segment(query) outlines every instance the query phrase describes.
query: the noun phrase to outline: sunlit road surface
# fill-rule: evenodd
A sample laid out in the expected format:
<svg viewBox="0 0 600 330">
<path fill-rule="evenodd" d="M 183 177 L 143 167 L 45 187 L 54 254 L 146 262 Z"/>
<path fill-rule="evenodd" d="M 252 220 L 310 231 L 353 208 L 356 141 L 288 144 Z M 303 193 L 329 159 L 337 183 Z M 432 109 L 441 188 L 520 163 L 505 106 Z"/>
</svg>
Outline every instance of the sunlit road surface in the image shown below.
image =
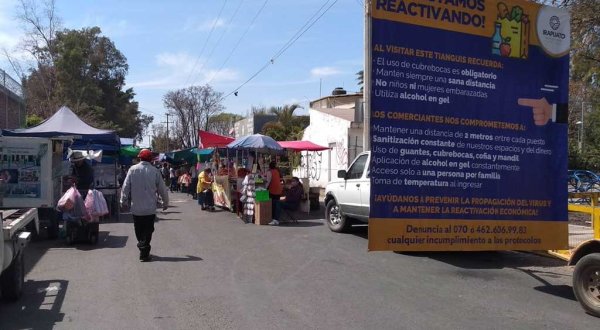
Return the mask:
<svg viewBox="0 0 600 330">
<path fill-rule="evenodd" d="M 24 296 L 18 303 L 0 303 L 0 329 L 343 329 L 597 329 L 600 320 L 584 313 L 574 298 L 570 282 L 572 269 L 562 261 L 530 254 L 513 252 L 403 254 L 390 252 L 367 252 L 367 227 L 355 227 L 352 234 L 334 234 L 328 230 L 322 218 L 322 210 L 313 214 L 312 219 L 277 227 L 245 224 L 228 211 L 205 212 L 189 197 L 176 193 L 172 195 L 174 207 L 160 214 L 152 244 L 153 262 L 139 263 L 131 217 L 123 216 L 119 222 L 102 223 L 100 240 L 97 246 L 80 243 L 68 247 L 62 240 L 33 242 L 27 250 L 27 272 Z"/>
</svg>

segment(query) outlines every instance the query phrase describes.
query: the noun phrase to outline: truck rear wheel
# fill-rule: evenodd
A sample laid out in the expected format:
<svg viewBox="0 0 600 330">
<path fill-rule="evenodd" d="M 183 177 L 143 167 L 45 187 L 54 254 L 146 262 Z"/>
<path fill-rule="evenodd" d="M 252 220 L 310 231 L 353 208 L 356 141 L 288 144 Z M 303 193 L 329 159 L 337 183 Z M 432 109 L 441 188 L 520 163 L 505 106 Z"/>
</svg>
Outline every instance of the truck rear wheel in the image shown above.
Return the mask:
<svg viewBox="0 0 600 330">
<path fill-rule="evenodd" d="M 15 301 L 21 297 L 23 289 L 24 281 L 24 254 L 22 250 L 12 262 L 10 266 L 6 269 L 0 278 L 0 287 L 3 299 L 9 301 Z"/>
<path fill-rule="evenodd" d="M 595 316 L 600 317 L 600 253 L 592 253 L 581 258 L 576 264 L 573 275 L 573 288 L 575 296 L 582 306 L 585 311 L 590 314 Z"/>
<path fill-rule="evenodd" d="M 340 208 L 336 201 L 333 199 L 327 203 L 326 208 L 326 218 L 328 226 L 331 231 L 340 233 L 347 231 L 351 227 L 351 223 L 349 219 L 342 213 Z"/>
</svg>

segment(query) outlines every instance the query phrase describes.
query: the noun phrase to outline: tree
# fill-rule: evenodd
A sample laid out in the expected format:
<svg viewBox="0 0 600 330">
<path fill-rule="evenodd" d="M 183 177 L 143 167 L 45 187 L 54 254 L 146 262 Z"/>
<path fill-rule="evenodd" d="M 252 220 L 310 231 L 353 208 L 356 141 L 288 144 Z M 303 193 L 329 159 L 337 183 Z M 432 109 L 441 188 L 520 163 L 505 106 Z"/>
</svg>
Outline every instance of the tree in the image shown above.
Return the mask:
<svg viewBox="0 0 600 330">
<path fill-rule="evenodd" d="M 264 106 L 256 106 L 252 105 L 250 110 L 250 114 L 254 116 L 259 115 L 265 115 L 269 114 L 269 110 Z"/>
<path fill-rule="evenodd" d="M 208 131 L 218 134 L 228 136 L 232 134 L 230 133 L 234 127 L 234 123 L 244 118 L 243 116 L 235 114 L 229 113 L 220 113 L 220 114 L 212 116 L 209 119 Z"/>
<path fill-rule="evenodd" d="M 40 50 L 47 52 L 51 62 L 39 63 L 37 68 L 31 70 L 31 74 L 23 80 L 26 92 L 28 113 L 36 114 L 45 118 L 49 116 L 61 105 L 66 105 L 90 125 L 101 128 L 114 129 L 119 135 L 140 139 L 142 133 L 153 120 L 152 116 L 142 115 L 138 109 L 138 103 L 134 101 L 135 94 L 133 89 L 123 90 L 128 69 L 127 60 L 110 39 L 101 35 L 100 27 L 57 31 L 51 47 Z M 45 88 L 49 80 L 54 86 L 49 90 Z M 45 96 L 50 90 L 50 100 Z"/>
<path fill-rule="evenodd" d="M 40 1 L 32 0 L 19 0 L 20 10 L 18 17 L 23 25 L 25 36 L 18 46 L 32 56 L 35 62 L 26 75 L 21 69 L 19 74 L 22 78 L 25 97 L 27 114 L 34 114 L 44 118 L 51 116 L 61 105 L 67 105 L 87 123 L 95 127 L 115 129 L 118 135 L 139 138 L 152 120 L 151 116 L 142 115 L 138 109 L 138 103 L 134 101 L 135 94 L 132 89 L 123 90 L 128 69 L 127 60 L 110 39 L 102 35 L 99 27 L 83 28 L 79 30 L 61 29 L 61 19 L 56 15 L 55 0 L 44 0 L 40 6 Z M 4 50 L 16 72 L 22 66 Z"/>
<path fill-rule="evenodd" d="M 26 118 L 26 127 L 31 127 L 39 125 L 43 120 L 44 119 L 39 116 L 34 114 L 30 115 L 29 114 Z"/>
<path fill-rule="evenodd" d="M 306 116 L 293 116 L 296 109 L 300 108 L 300 106 L 296 104 L 286 105 L 282 107 L 271 107 L 268 111 L 276 116 L 276 120 L 265 124 L 263 128 L 262 133 L 271 137 L 278 141 L 295 140 L 302 139 L 303 131 L 308 125 L 310 119 Z"/>
<path fill-rule="evenodd" d="M 152 133 L 153 131 L 152 138 L 151 147 L 154 152 L 162 153 L 169 152 L 173 150 L 180 149 L 180 145 L 178 144 L 179 140 L 172 138 L 167 138 L 167 134 L 165 125 L 161 124 L 152 125 Z"/>
<path fill-rule="evenodd" d="M 360 92 L 363 92 L 364 86 L 364 70 L 361 70 L 356 73 L 358 82 L 358 86 L 360 86 Z"/>
<path fill-rule="evenodd" d="M 173 129 L 174 135 L 183 148 L 190 148 L 198 145 L 198 130 L 208 130 L 210 123 L 210 118 L 221 112 L 225 108 L 222 104 L 222 93 L 214 91 L 210 85 L 203 86 L 193 86 L 186 88 L 168 92 L 163 98 L 164 105 L 175 118 Z"/>
<path fill-rule="evenodd" d="M 600 170 L 600 127 L 600 83 L 599 79 L 600 65 L 600 16 L 596 13 L 600 12 L 600 3 L 596 0 L 563 0 L 553 1 L 554 5 L 568 8 L 571 14 L 571 56 L 569 106 L 570 111 L 569 122 L 569 168 L 576 168 Z M 583 149 L 579 149 L 579 139 L 582 139 Z"/>
<path fill-rule="evenodd" d="M 56 85 L 56 72 L 54 68 L 54 48 L 56 32 L 61 29 L 61 19 L 56 15 L 55 0 L 45 0 L 40 7 L 37 0 L 19 0 L 20 12 L 16 15 L 22 26 L 24 37 L 19 43 L 14 51 L 2 50 L 15 72 L 23 82 L 23 87 L 26 97 L 26 108 L 28 112 L 39 115 L 43 118 L 47 118 L 61 105 L 54 96 Z M 13 53 L 24 53 L 30 55 L 35 64 L 22 64 L 23 59 L 18 59 L 12 56 Z M 26 81 L 27 73 L 25 67 L 31 67 L 30 79 Z"/>
</svg>

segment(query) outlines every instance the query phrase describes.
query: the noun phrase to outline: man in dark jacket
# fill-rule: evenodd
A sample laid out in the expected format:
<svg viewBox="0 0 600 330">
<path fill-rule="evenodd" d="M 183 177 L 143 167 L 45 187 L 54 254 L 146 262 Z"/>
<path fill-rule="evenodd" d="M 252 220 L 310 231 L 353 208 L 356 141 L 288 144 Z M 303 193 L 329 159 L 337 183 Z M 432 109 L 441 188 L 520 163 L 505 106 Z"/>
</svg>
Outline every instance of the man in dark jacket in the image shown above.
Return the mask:
<svg viewBox="0 0 600 330">
<path fill-rule="evenodd" d="M 83 199 L 85 200 L 88 190 L 93 187 L 94 181 L 94 174 L 93 169 L 90 164 L 86 162 L 85 157 L 82 152 L 78 151 L 73 151 L 70 157 L 70 160 L 72 164 L 71 169 L 71 174 L 76 188 L 79 192 Z"/>
</svg>

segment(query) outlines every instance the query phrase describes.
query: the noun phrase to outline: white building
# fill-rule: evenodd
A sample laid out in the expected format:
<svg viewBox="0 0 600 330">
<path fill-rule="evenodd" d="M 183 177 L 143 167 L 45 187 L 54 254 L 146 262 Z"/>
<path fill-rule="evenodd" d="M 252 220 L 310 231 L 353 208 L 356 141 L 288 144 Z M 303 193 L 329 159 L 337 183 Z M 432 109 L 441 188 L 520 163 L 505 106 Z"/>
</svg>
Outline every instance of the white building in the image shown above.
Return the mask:
<svg viewBox="0 0 600 330">
<path fill-rule="evenodd" d="M 340 89 L 336 89 L 332 95 L 321 98 L 310 103 L 309 115 L 311 124 L 304 131 L 303 140 L 307 140 L 319 145 L 327 146 L 331 149 L 320 152 L 308 152 L 308 159 L 303 157 L 302 166 L 293 172 L 295 176 L 302 177 L 310 177 L 310 187 L 325 187 L 328 181 L 337 177 L 337 171 L 347 168 L 356 155 L 363 151 L 363 120 L 362 93 L 348 94 Z M 308 160 L 308 167 L 305 161 Z"/>
</svg>

